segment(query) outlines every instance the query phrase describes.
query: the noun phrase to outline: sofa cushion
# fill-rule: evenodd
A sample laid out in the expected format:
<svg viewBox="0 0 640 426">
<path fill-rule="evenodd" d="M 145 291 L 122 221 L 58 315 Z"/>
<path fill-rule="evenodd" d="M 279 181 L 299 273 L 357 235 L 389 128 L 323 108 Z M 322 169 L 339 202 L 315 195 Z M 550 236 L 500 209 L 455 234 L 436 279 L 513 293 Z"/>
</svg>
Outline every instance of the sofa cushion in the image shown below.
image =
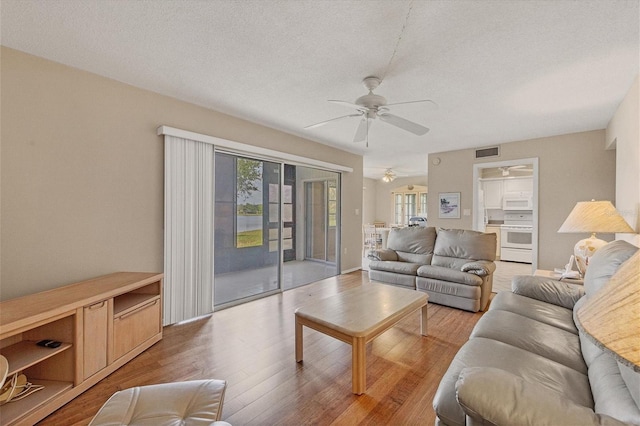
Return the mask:
<svg viewBox="0 0 640 426">
<path fill-rule="evenodd" d="M 456 394 L 458 402 L 465 412 L 467 425 L 553 425 L 572 426 L 577 425 L 630 426 L 607 415 L 597 414 L 590 408 L 578 405 L 565 398 L 558 398 L 557 394 L 550 392 L 544 387 L 536 383 L 526 381 L 519 377 L 497 368 L 474 367 L 463 369 L 456 385 Z M 435 422 L 438 426 L 443 423 Z"/>
<path fill-rule="evenodd" d="M 573 309 L 577 301 L 584 296 L 584 288 L 580 285 L 570 284 L 549 278 L 536 276 L 524 276 L 513 276 L 512 283 L 512 292 L 520 295 L 539 300 L 570 309 Z"/>
<path fill-rule="evenodd" d="M 563 307 L 541 301 L 509 292 L 503 291 L 498 293 L 491 302 L 489 310 L 498 309 L 516 313 L 535 320 L 570 332 L 577 335 L 578 331 L 573 321 L 573 315 L 572 311 Z"/>
<path fill-rule="evenodd" d="M 619 366 L 615 359 L 604 352 L 602 355 L 595 359 L 589 367 L 589 371 L 588 375 L 595 405 L 594 411 L 597 413 L 606 414 L 620 420 L 634 424 L 640 424 L 640 411 L 623 379 Z"/>
<path fill-rule="evenodd" d="M 397 253 L 393 250 L 389 249 L 375 249 L 367 251 L 367 258 L 371 260 L 386 261 L 398 261 Z"/>
<path fill-rule="evenodd" d="M 422 264 L 405 262 L 399 261 L 371 261 L 369 264 L 369 268 L 372 270 L 384 271 L 389 272 L 407 275 L 413 275 L 415 276 L 419 268 L 423 266 Z"/>
<path fill-rule="evenodd" d="M 469 273 L 440 266 L 424 265 L 417 269 L 417 275 L 421 277 L 464 284 L 476 286 L 480 286 L 483 281 L 479 276 Z"/>
<path fill-rule="evenodd" d="M 459 309 L 475 312 L 479 311 L 481 308 L 482 287 L 446 281 L 437 280 L 418 276 L 416 279 L 416 289 L 429 293 L 429 303 L 439 304 Z"/>
<path fill-rule="evenodd" d="M 435 242 L 434 254 L 438 256 L 461 259 L 484 260 L 495 260 L 497 240 L 496 234 L 487 234 L 477 231 L 457 229 L 439 229 L 437 233 L 437 238 Z"/>
<path fill-rule="evenodd" d="M 407 252 L 397 251 L 396 253 L 399 261 L 413 263 L 417 263 L 422 265 L 425 264 L 430 264 L 432 260 L 432 254 L 428 254 L 426 255 L 422 254 L 418 254 Z"/>
<path fill-rule="evenodd" d="M 409 262 L 426 264 L 430 263 L 436 237 L 436 232 L 434 227 L 406 227 L 408 228 L 392 229 L 389 233 L 387 243 L 387 248 L 398 252 L 398 256 L 399 260 Z"/>
<path fill-rule="evenodd" d="M 418 276 L 416 280 L 416 289 L 427 292 L 430 294 L 430 302 L 439 303 L 432 299 L 431 296 L 435 293 L 445 294 L 447 295 L 472 299 L 479 299 L 481 290 L 480 286 L 470 285 L 447 281 L 444 281 L 436 279 L 422 277 Z"/>
<path fill-rule="evenodd" d="M 369 270 L 369 277 L 370 281 L 378 282 L 405 287 L 410 289 L 415 290 L 416 286 L 416 275 L 408 275 L 389 272 L 377 270 Z"/>
<path fill-rule="evenodd" d="M 582 358 L 583 358 L 587 366 L 590 366 L 593 361 L 598 357 L 604 353 L 604 351 L 594 343 L 581 331 L 579 331 L 579 337 L 580 341 Z M 577 324 L 577 312 L 586 301 L 586 296 L 583 296 L 575 305 L 573 311 L 573 315 L 574 323 Z"/>
<path fill-rule="evenodd" d="M 594 294 L 602 288 L 611 278 L 622 264 L 632 256 L 639 248 L 623 240 L 616 240 L 604 246 L 595 252 L 595 254 L 590 258 L 590 262 L 585 275 L 584 284 L 585 291 L 588 297 Z"/>
<path fill-rule="evenodd" d="M 539 355 L 574 369 L 587 375 L 587 367 L 581 355 L 580 339 L 575 334 L 512 312 L 497 310 L 489 310 L 478 322 L 474 328 L 470 337 L 483 337 L 500 341 Z"/>
<path fill-rule="evenodd" d="M 624 381 L 637 407 L 640 407 L 640 372 L 637 372 L 626 366 L 618 362 L 618 367 L 619 367 L 622 378 Z M 640 424 L 640 421 L 637 422 Z"/>
<path fill-rule="evenodd" d="M 465 414 L 457 402 L 455 385 L 463 368 L 471 367 L 498 368 L 520 377 L 525 381 L 539 384 L 559 398 L 567 398 L 575 403 L 586 407 L 593 408 L 593 402 L 587 376 L 573 369 L 538 355 L 505 343 L 480 337 L 469 339 L 459 350 L 442 379 L 434 398 L 434 408 L 438 417 L 446 424 L 450 426 L 458 425 L 465 426 Z"/>
</svg>

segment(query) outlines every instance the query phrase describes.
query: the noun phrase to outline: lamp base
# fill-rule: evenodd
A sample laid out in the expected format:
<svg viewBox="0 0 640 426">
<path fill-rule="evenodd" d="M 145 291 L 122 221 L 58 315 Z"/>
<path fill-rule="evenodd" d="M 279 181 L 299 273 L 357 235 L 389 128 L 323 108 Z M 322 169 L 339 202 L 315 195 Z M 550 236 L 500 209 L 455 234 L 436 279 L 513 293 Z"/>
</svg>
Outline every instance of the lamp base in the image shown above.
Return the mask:
<svg viewBox="0 0 640 426">
<path fill-rule="evenodd" d="M 574 253 L 578 269 L 582 276 L 584 277 L 589 263 L 589 260 L 597 250 L 607 244 L 607 242 L 603 240 L 596 238 L 594 233 L 588 238 L 578 241 L 574 247 Z"/>
</svg>

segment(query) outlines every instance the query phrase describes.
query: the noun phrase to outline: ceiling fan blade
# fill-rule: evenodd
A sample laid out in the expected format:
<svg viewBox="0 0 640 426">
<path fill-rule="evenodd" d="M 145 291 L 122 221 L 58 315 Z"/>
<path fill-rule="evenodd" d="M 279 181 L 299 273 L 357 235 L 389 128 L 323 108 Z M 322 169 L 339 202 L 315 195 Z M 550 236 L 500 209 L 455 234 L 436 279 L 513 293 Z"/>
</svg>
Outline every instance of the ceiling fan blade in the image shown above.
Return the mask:
<svg viewBox="0 0 640 426">
<path fill-rule="evenodd" d="M 437 108 L 439 106 L 434 101 L 430 100 L 413 100 L 415 101 L 410 101 L 400 102 L 387 104 L 384 106 L 391 106 L 404 104 L 421 103 L 427 103 L 431 104 L 434 108 Z"/>
<path fill-rule="evenodd" d="M 359 124 L 356 132 L 354 136 L 353 142 L 360 142 L 365 141 L 365 140 L 368 136 L 368 120 L 364 115 Z"/>
<path fill-rule="evenodd" d="M 385 112 L 378 114 L 379 118 L 383 121 L 393 125 L 416 135 L 420 136 L 426 134 L 430 129 L 423 126 L 395 115 Z"/>
<path fill-rule="evenodd" d="M 304 129 L 310 129 L 318 127 L 327 124 L 327 123 L 351 117 L 358 117 L 362 116 L 361 112 L 356 114 L 351 114 L 334 118 L 317 123 L 304 127 Z"/>
<path fill-rule="evenodd" d="M 339 100 L 328 100 L 328 102 L 330 102 L 346 106 L 350 108 L 354 108 L 359 110 L 362 111 L 364 110 L 362 106 L 350 102 Z"/>
</svg>

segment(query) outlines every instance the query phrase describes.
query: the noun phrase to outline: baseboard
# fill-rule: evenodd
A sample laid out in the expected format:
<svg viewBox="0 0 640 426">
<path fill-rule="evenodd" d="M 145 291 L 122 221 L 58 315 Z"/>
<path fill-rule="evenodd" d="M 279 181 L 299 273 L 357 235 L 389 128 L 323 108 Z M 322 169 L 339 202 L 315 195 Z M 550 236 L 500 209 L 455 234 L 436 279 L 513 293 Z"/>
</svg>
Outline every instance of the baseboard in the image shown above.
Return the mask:
<svg viewBox="0 0 640 426">
<path fill-rule="evenodd" d="M 357 267 L 346 270 L 342 270 L 341 273 L 342 274 L 346 274 L 360 270 L 362 270 L 362 267 Z"/>
</svg>

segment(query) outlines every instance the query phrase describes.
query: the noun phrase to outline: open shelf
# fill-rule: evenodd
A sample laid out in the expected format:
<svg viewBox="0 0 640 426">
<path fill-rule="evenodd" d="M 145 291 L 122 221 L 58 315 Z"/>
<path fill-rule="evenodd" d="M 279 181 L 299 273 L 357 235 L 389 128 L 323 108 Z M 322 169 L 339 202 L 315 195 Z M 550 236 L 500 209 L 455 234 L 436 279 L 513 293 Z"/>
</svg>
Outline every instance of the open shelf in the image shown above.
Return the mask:
<svg viewBox="0 0 640 426">
<path fill-rule="evenodd" d="M 36 341 L 24 340 L 2 349 L 2 354 L 7 358 L 10 369 L 8 374 L 10 375 L 23 370 L 42 361 L 54 356 L 72 347 L 71 343 L 62 343 L 60 347 L 56 348 L 47 348 L 36 345 Z"/>
<path fill-rule="evenodd" d="M 7 425 L 12 424 L 20 418 L 42 405 L 52 400 L 74 386 L 71 382 L 63 382 L 43 380 L 31 380 L 32 383 L 44 386 L 44 389 L 36 392 L 20 400 L 12 402 L 2 405 L 2 424 Z"/>
<path fill-rule="evenodd" d="M 119 296 L 114 299 L 114 316 L 117 316 L 129 310 L 147 302 L 149 302 L 160 297 L 155 294 L 133 293 L 128 293 Z"/>
</svg>

